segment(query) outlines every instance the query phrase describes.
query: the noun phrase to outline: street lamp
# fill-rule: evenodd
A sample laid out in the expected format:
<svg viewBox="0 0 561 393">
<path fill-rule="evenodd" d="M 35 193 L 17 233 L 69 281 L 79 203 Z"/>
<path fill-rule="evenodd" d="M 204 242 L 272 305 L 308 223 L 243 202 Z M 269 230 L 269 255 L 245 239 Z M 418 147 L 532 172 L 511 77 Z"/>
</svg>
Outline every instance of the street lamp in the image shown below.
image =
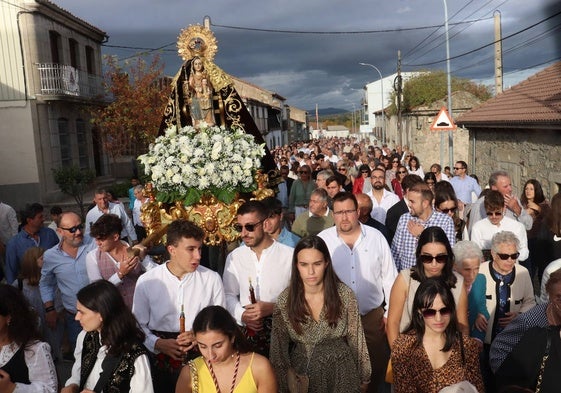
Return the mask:
<svg viewBox="0 0 561 393">
<path fill-rule="evenodd" d="M 448 17 L 447 0 L 443 0 L 444 5 L 445 19 L 445 27 L 446 49 L 447 77 L 447 83 L 448 105 L 448 112 L 451 119 L 453 119 L 452 108 L 451 82 L 450 59 L 449 36 L 448 21 Z M 453 158 L 453 131 L 449 129 L 448 133 L 449 145 L 449 164 L 451 167 L 454 165 Z"/>
<path fill-rule="evenodd" d="M 379 69 L 375 66 L 371 64 L 367 63 L 362 63 L 362 61 L 359 65 L 371 67 L 377 71 L 380 77 L 381 88 L 382 118 L 382 143 L 386 143 L 385 114 L 384 96 L 383 83 L 383 78 L 381 73 Z"/>
</svg>

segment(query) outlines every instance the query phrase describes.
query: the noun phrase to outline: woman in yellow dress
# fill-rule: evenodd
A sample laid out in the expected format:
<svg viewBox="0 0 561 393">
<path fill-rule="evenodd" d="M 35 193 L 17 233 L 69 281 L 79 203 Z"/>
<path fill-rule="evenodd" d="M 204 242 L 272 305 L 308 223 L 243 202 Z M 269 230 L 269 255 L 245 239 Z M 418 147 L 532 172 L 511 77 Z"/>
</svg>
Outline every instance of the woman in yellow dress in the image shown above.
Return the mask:
<svg viewBox="0 0 561 393">
<path fill-rule="evenodd" d="M 220 306 L 209 306 L 200 311 L 193 323 L 193 332 L 202 356 L 192 360 L 183 368 L 179 377 L 176 388 L 176 393 L 270 393 L 277 392 L 277 385 L 274 371 L 268 359 L 249 350 L 249 345 L 235 321 L 227 311 Z"/>
</svg>

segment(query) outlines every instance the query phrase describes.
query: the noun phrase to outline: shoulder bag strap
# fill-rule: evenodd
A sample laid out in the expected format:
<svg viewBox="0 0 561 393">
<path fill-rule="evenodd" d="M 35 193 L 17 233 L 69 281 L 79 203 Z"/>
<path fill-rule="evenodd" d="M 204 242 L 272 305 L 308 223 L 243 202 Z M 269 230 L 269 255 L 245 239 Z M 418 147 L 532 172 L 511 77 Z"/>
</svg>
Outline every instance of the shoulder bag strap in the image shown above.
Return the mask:
<svg viewBox="0 0 561 393">
<path fill-rule="evenodd" d="M 535 392 L 538 393 L 540 392 L 545 366 L 549 356 L 549 353 L 551 345 L 551 336 L 552 330 L 548 328 L 547 331 L 547 338 L 545 350 L 542 359 L 537 379 L 536 387 Z"/>
</svg>

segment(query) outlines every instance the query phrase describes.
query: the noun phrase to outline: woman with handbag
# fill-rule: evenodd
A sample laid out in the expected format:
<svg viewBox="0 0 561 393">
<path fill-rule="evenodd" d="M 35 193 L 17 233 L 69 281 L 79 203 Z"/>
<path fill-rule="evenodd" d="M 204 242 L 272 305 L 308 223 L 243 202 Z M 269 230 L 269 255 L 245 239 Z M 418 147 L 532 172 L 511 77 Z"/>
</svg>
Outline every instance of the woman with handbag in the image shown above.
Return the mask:
<svg viewBox="0 0 561 393">
<path fill-rule="evenodd" d="M 461 332 L 458 328 L 454 298 L 448 285 L 439 278 L 427 278 L 419 287 L 414 298 L 411 322 L 405 333 L 400 335 L 394 342 L 391 358 L 393 369 L 395 393 L 436 393 L 449 386 L 459 384 L 469 387 L 474 392 L 484 392 L 484 387 L 479 365 L 479 346 L 478 341 Z"/>
<path fill-rule="evenodd" d="M 318 236 L 310 236 L 301 239 L 294 250 L 292 274 L 289 286 L 278 298 L 273 315 L 273 326 L 271 342 L 271 360 L 279 382 L 280 392 L 348 393 L 365 391 L 370 379 L 371 369 L 369 357 L 356 299 L 352 291 L 338 279 L 333 269 L 328 248 L 324 241 Z"/>
<path fill-rule="evenodd" d="M 182 369 L 176 387 L 176 393 L 277 393 L 277 386 L 274 372 L 269 361 L 263 356 L 251 351 L 250 346 L 242 332 L 228 311 L 220 306 L 208 306 L 201 310 L 194 319 L 192 328 L 197 344 L 202 356 L 193 359 Z"/>
<path fill-rule="evenodd" d="M 143 344 L 144 335 L 131 311 L 126 305 L 118 289 L 111 282 L 100 280 L 92 283 L 81 289 L 77 295 L 77 309 L 76 320 L 80 322 L 83 330 L 78 337 L 74 354 L 75 362 L 72 368 L 72 373 L 61 393 L 94 392 L 118 392 L 153 393 L 150 365 L 146 349 Z"/>
</svg>

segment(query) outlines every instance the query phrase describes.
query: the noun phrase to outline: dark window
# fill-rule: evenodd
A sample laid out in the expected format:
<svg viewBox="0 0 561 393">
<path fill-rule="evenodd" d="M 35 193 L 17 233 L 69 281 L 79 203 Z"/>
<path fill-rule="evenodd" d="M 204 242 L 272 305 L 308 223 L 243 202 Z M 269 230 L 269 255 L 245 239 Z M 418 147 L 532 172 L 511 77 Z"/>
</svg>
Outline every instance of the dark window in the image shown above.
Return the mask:
<svg viewBox="0 0 561 393">
<path fill-rule="evenodd" d="M 79 45 L 77 41 L 73 39 L 69 39 L 70 59 L 70 65 L 75 68 L 79 70 Z"/>
<path fill-rule="evenodd" d="M 58 118 L 58 128 L 60 148 L 61 164 L 63 167 L 72 165 L 72 152 L 70 136 L 69 131 L 69 124 L 68 119 L 64 118 Z"/>
<path fill-rule="evenodd" d="M 79 164 L 81 169 L 89 168 L 89 162 L 88 149 L 87 136 L 86 125 L 85 121 L 81 119 L 76 119 L 76 131 L 78 148 Z"/>
<path fill-rule="evenodd" d="M 55 31 L 49 31 L 51 54 L 52 62 L 56 64 L 60 64 L 61 62 L 61 38 L 60 34 Z"/>
<path fill-rule="evenodd" d="M 95 74 L 94 57 L 94 51 L 92 47 L 90 46 L 86 46 L 85 51 L 86 57 L 86 61 L 87 73 L 90 74 Z"/>
</svg>

